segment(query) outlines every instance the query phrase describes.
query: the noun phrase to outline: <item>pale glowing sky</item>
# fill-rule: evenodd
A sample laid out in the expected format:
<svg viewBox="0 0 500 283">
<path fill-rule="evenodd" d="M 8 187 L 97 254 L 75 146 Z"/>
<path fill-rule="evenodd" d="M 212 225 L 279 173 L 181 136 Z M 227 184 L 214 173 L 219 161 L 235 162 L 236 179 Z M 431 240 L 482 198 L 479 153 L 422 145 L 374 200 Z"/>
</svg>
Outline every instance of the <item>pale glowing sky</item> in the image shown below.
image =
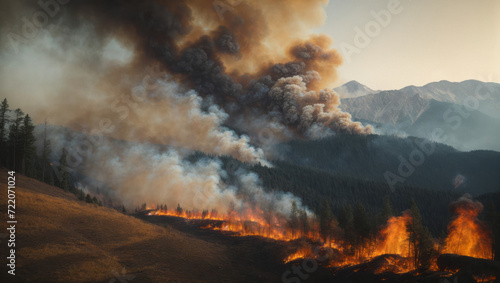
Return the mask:
<svg viewBox="0 0 500 283">
<path fill-rule="evenodd" d="M 409 85 L 423 85 L 430 82 L 443 80 L 458 81 L 473 79 L 500 83 L 500 0 L 400 0 L 401 12 L 397 14 L 392 14 L 389 23 L 377 32 L 373 26 L 374 35 L 366 46 L 359 49 L 359 54 L 354 53 L 347 59 L 339 70 L 339 84 L 355 79 L 373 89 L 397 89 Z M 349 44 L 354 47 L 355 28 L 365 29 L 366 25 L 375 19 L 370 12 L 386 9 L 391 0 L 331 0 L 326 9 L 326 23 L 317 32 L 326 33 L 334 39 L 334 46 L 346 57 L 341 47 Z"/>
</svg>

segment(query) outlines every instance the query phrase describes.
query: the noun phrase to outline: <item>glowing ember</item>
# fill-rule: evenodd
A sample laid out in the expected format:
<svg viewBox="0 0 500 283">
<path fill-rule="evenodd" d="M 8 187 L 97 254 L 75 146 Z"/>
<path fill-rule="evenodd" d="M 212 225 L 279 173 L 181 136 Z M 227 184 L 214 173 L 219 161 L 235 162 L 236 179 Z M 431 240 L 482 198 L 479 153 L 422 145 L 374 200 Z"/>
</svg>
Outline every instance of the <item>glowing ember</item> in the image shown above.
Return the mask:
<svg viewBox="0 0 500 283">
<path fill-rule="evenodd" d="M 496 278 L 496 276 L 473 276 L 476 283 L 477 282 L 495 282 Z"/>
<path fill-rule="evenodd" d="M 290 262 L 297 259 L 304 258 L 313 258 L 314 256 L 310 248 L 302 247 L 294 253 L 288 256 L 284 261 L 286 263 Z"/>
<path fill-rule="evenodd" d="M 374 274 L 379 274 L 388 272 L 395 273 L 405 273 L 412 270 L 409 266 L 410 266 L 410 262 L 409 258 L 399 257 L 401 256 L 387 255 L 389 256 L 384 256 L 383 259 L 378 267 L 374 269 Z"/>
</svg>

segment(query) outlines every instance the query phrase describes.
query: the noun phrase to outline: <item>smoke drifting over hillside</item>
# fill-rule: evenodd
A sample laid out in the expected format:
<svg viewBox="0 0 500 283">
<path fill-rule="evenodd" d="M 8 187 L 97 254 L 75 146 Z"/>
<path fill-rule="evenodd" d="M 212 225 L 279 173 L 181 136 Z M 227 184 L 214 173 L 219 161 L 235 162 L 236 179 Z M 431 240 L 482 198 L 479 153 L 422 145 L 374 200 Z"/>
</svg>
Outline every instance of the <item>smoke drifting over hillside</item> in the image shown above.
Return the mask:
<svg viewBox="0 0 500 283">
<path fill-rule="evenodd" d="M 41 5 L 32 0 L 1 4 L 2 16 L 2 58 L 0 88 L 11 104 L 22 108 L 40 123 L 43 119 L 97 136 L 106 136 L 130 141 L 178 146 L 215 155 L 228 155 L 245 162 L 267 164 L 264 150 L 271 143 L 297 137 L 315 139 L 338 132 L 361 134 L 372 133 L 371 128 L 352 121 L 350 115 L 339 109 L 339 97 L 331 88 L 336 78 L 336 69 L 343 61 L 337 50 L 330 48 L 332 40 L 324 35 L 312 35 L 309 31 L 323 23 L 325 1 L 288 1 L 285 6 L 281 1 L 244 1 L 230 2 L 190 1 L 73 0 L 66 3 L 48 1 Z M 46 24 L 40 24 L 33 15 L 41 11 L 48 14 Z M 113 158 L 111 151 L 103 164 L 120 168 L 119 164 L 108 164 Z M 242 130 L 249 135 L 239 135 L 227 128 Z M 217 166 L 209 162 L 205 166 L 215 172 Z M 35 30 L 33 37 L 25 35 L 30 28 Z M 175 166 L 182 168 L 185 164 L 175 161 Z M 157 160 L 158 156 L 153 154 L 148 160 Z M 161 157 L 172 159 L 175 154 Z"/>
<path fill-rule="evenodd" d="M 235 184 L 229 184 L 223 179 L 229 175 L 221 167 L 221 162 L 217 159 L 202 159 L 196 162 L 188 162 L 184 160 L 182 155 L 173 150 L 162 152 L 148 146 L 138 145 L 116 153 L 115 158 L 109 159 L 106 152 L 108 150 L 114 151 L 113 147 L 100 149 L 93 162 L 102 166 L 92 166 L 92 175 L 100 179 L 111 180 L 108 184 L 114 188 L 126 200 L 128 205 L 138 205 L 132 200 L 140 200 L 149 204 L 164 204 L 173 209 L 179 204 L 186 209 L 208 210 L 216 208 L 222 213 L 232 210 L 241 211 L 256 206 L 288 215 L 291 209 L 291 204 L 294 199 L 300 207 L 301 200 L 290 194 L 278 193 L 266 193 L 261 186 L 259 179 L 254 173 L 246 172 L 241 169 L 234 173 L 237 181 Z"/>
</svg>

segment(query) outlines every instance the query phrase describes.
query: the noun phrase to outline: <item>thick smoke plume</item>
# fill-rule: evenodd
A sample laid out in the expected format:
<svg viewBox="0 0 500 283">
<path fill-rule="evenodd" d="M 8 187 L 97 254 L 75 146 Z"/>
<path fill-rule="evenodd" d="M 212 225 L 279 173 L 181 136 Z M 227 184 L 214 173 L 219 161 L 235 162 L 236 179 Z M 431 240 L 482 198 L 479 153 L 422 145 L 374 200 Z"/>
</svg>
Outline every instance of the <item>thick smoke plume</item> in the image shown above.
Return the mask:
<svg viewBox="0 0 500 283">
<path fill-rule="evenodd" d="M 133 108 L 137 119 L 124 119 L 118 128 L 113 130 L 120 137 L 130 141 L 148 142 L 171 145 L 180 146 L 214 155 L 230 155 L 244 162 L 253 163 L 265 163 L 263 150 L 249 146 L 249 139 L 245 136 L 238 137 L 235 133 L 220 126 L 229 116 L 215 104 L 211 104 L 205 111 L 201 110 L 204 100 L 193 90 L 180 94 L 175 83 L 163 81 L 158 81 L 155 91 L 149 92 L 148 97 L 137 107 Z M 141 128 L 133 125 L 144 120 L 144 124 Z"/>
<path fill-rule="evenodd" d="M 163 197 L 173 202 L 189 203 L 197 191 L 207 189 L 214 198 L 214 205 L 242 202 L 241 194 L 221 182 L 222 171 L 217 160 L 192 164 L 182 161 L 181 148 L 218 156 L 229 155 L 243 162 L 267 164 L 265 156 L 273 143 L 294 138 L 319 138 L 339 132 L 358 134 L 372 133 L 371 129 L 351 120 L 351 116 L 339 109 L 340 99 L 331 88 L 337 76 L 336 68 L 343 62 L 339 53 L 331 47 L 332 41 L 328 36 L 311 34 L 310 30 L 322 24 L 325 17 L 324 6 L 328 1 L 287 1 L 285 5 L 280 1 L 244 1 L 226 2 L 222 8 L 211 1 L 125 0 L 73 0 L 69 1 L 2 1 L 0 5 L 1 16 L 0 90 L 14 107 L 20 107 L 40 122 L 46 119 L 51 123 L 66 126 L 94 137 L 94 149 L 107 148 L 101 143 L 108 138 L 132 142 L 131 149 L 99 151 L 99 162 L 91 162 L 82 169 L 82 174 L 98 176 L 111 187 L 118 189 L 126 202 L 135 203 L 144 197 L 159 200 Z M 40 11 L 48 14 L 46 23 L 40 24 L 34 16 Z M 166 152 L 151 152 L 158 145 L 177 147 Z M 241 187 L 251 178 L 241 172 Z M 140 191 L 134 187 L 145 181 Z M 53 4 L 40 6 L 40 2 Z"/>
<path fill-rule="evenodd" d="M 248 124 L 260 116 L 272 116 L 266 119 L 285 125 L 299 136 L 316 137 L 320 133 L 329 134 L 330 130 L 354 133 L 369 133 L 372 129 L 352 122 L 349 115 L 339 110 L 337 97 L 332 90 L 324 87 L 332 86 L 336 76 L 336 68 L 343 62 L 338 52 L 330 48 L 331 39 L 321 35 L 308 35 L 307 30 L 320 24 L 324 16 L 322 1 L 312 2 L 292 1 L 283 6 L 277 1 L 256 2 L 244 1 L 226 7 L 223 13 L 206 1 L 130 1 L 122 0 L 100 1 L 80 1 L 76 0 L 64 5 L 58 5 L 59 15 L 52 20 L 50 34 L 41 35 L 31 41 L 27 47 L 43 46 L 36 55 L 57 69 L 63 69 L 71 74 L 55 74 L 61 78 L 56 85 L 41 85 L 37 92 L 34 87 L 23 93 L 24 97 L 44 95 L 47 91 L 48 98 L 59 100 L 52 105 L 30 105 L 41 113 L 35 117 L 61 112 L 63 119 L 52 117 L 59 123 L 75 127 L 88 124 L 89 113 L 98 116 L 105 115 L 94 104 L 109 101 L 123 94 L 124 88 L 118 86 L 125 75 L 140 80 L 140 73 L 150 64 L 158 62 L 162 71 L 169 73 L 180 84 L 187 89 L 193 89 L 203 97 L 211 97 L 213 102 L 230 115 L 227 122 L 231 124 L 242 119 Z M 131 53 L 123 62 L 108 62 L 111 54 L 105 53 L 111 42 Z M 20 4 L 2 4 L 6 10 L 11 11 L 9 19 L 15 22 L 15 15 L 22 15 L 19 8 Z M 283 97 L 275 97 L 280 88 L 295 88 L 294 93 Z M 3 47 L 8 48 L 7 42 L 13 42 L 12 33 L 4 38 Z M 43 8 L 25 4 L 23 12 Z M 33 54 L 33 49 L 21 47 L 21 53 Z M 63 106 L 68 111 L 60 111 Z M 7 84 L 6 89 L 13 84 Z"/>
<path fill-rule="evenodd" d="M 451 212 L 455 217 L 463 215 L 465 215 L 472 218 L 473 220 L 477 221 L 476 217 L 480 214 L 483 209 L 483 207 L 482 203 L 478 201 L 474 201 L 470 195 L 469 194 L 465 194 L 456 201 L 452 202 L 449 207 Z"/>
</svg>

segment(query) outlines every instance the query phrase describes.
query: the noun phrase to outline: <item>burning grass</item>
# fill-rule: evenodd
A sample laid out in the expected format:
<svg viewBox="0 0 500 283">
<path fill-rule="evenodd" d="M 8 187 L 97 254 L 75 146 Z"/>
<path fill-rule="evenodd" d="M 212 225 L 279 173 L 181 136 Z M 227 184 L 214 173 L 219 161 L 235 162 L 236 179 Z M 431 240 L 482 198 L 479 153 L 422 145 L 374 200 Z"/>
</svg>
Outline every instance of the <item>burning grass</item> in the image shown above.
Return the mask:
<svg viewBox="0 0 500 283">
<path fill-rule="evenodd" d="M 197 211 L 189 211 L 154 209 L 148 213 L 148 215 L 165 216 L 170 216 L 184 218 L 190 220 L 209 220 L 218 222 L 209 222 L 201 228 L 232 232 L 240 236 L 259 236 L 276 240 L 290 241 L 305 236 L 312 237 L 312 234 L 308 233 L 306 235 L 297 230 L 289 229 L 288 220 L 283 216 L 269 212 L 265 212 L 257 208 L 253 209 L 247 209 L 243 212 L 232 211 L 227 213 L 218 213 L 216 210 L 199 212 Z"/>
<path fill-rule="evenodd" d="M 200 227 L 207 229 L 232 232 L 236 236 L 258 236 L 283 241 L 302 239 L 302 243 L 296 249 L 283 259 L 284 264 L 307 258 L 324 258 L 326 253 L 328 260 L 325 266 L 336 267 L 354 266 L 371 262 L 370 268 L 375 274 L 386 273 L 405 273 L 415 270 L 420 267 L 417 263 L 415 253 L 421 239 L 416 240 L 412 246 L 411 237 L 421 237 L 417 235 L 411 235 L 408 229 L 413 225 L 413 219 L 409 210 L 398 217 L 391 217 L 385 226 L 381 227 L 376 235 L 363 239 L 353 244 L 334 234 L 324 237 L 320 237 L 318 221 L 313 217 L 309 218 L 309 231 L 294 229 L 284 216 L 267 214 L 260 210 L 247 210 L 241 213 L 233 212 L 221 214 L 214 210 L 209 213 L 205 211 L 201 213 L 197 212 L 159 209 L 151 211 L 148 215 L 171 216 L 206 222 Z M 470 201 L 470 197 L 464 197 L 452 205 L 453 211 L 455 215 L 448 228 L 449 232 L 444 245 L 439 245 L 438 241 L 431 239 L 431 249 L 435 251 L 429 261 L 427 269 L 438 271 L 436 261 L 439 254 L 448 253 L 486 259 L 492 259 L 491 239 L 488 228 L 478 221 L 477 217 L 482 208 L 479 203 Z"/>
<path fill-rule="evenodd" d="M 311 242 L 318 243 L 322 243 L 317 222 L 314 218 L 309 219 L 311 229 L 305 233 L 299 230 L 293 231 L 284 217 L 273 215 L 265 215 L 260 209 L 256 214 L 255 211 L 248 210 L 241 214 L 234 211 L 230 213 L 220 214 L 214 211 L 210 213 L 189 212 L 172 210 L 151 210 L 148 215 L 179 217 L 191 220 L 205 220 L 205 224 L 201 228 L 223 231 L 233 232 L 233 235 L 242 236 L 258 236 L 283 241 L 289 241 L 296 240 L 300 238 L 307 239 Z M 347 243 L 333 241 L 328 244 L 324 243 L 320 245 L 320 249 L 327 250 L 333 249 L 342 255 L 331 261 L 331 265 L 342 266 L 358 264 L 380 255 L 387 254 L 396 254 L 405 257 L 409 257 L 410 253 L 407 239 L 409 237 L 406 231 L 406 226 L 411 217 L 407 214 L 400 217 L 394 217 L 389 220 L 387 226 L 381 230 L 378 238 L 366 243 L 367 245 L 362 250 L 355 250 L 352 254 L 352 249 L 348 248 Z M 285 263 L 292 261 L 299 258 L 311 258 L 315 257 L 313 246 L 302 246 L 295 252 L 291 254 L 284 259 Z"/>
</svg>

